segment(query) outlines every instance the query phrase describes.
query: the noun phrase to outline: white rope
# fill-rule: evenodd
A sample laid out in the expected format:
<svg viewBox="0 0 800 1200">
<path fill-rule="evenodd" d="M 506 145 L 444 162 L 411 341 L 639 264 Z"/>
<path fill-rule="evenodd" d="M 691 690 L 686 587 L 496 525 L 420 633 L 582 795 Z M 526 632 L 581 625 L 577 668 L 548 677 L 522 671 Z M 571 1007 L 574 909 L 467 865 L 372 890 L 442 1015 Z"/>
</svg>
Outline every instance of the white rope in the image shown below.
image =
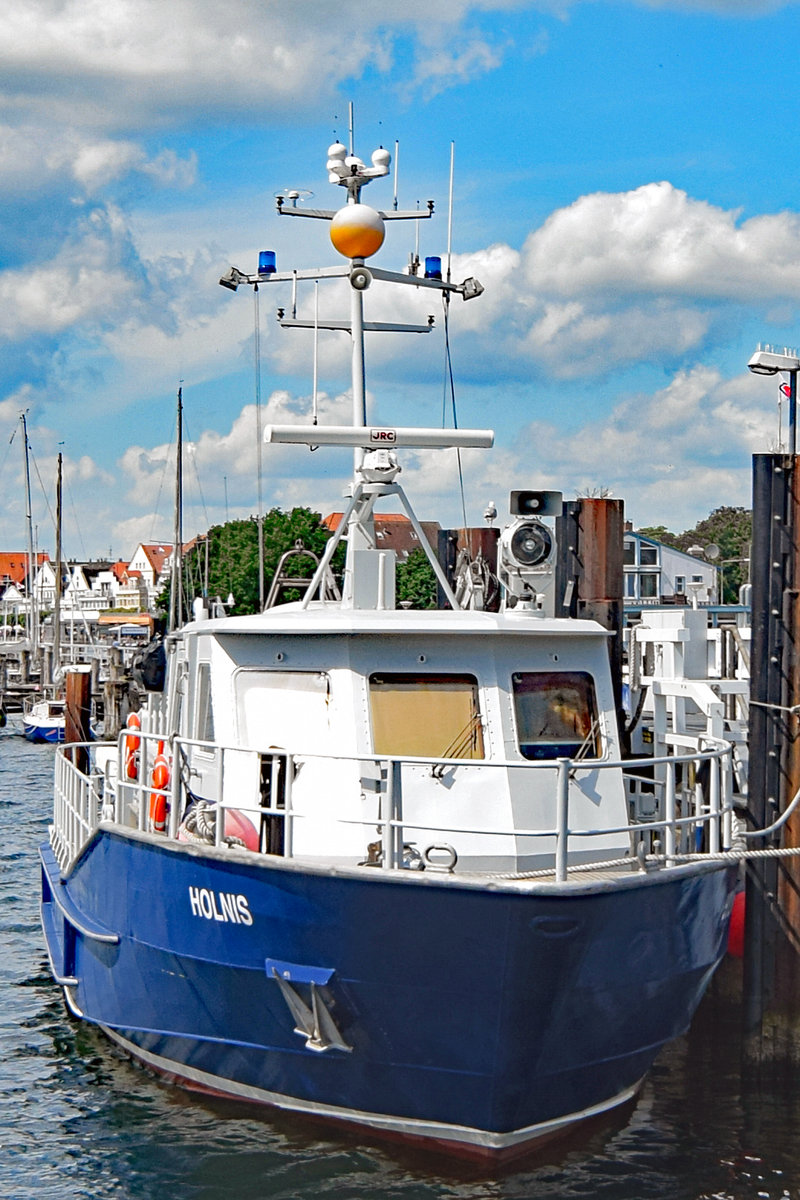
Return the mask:
<svg viewBox="0 0 800 1200">
<path fill-rule="evenodd" d="M 752 706 L 762 707 L 769 710 L 784 712 L 794 715 L 800 715 L 800 704 L 792 706 L 784 706 L 776 704 L 756 701 L 751 699 L 749 703 Z"/>
</svg>

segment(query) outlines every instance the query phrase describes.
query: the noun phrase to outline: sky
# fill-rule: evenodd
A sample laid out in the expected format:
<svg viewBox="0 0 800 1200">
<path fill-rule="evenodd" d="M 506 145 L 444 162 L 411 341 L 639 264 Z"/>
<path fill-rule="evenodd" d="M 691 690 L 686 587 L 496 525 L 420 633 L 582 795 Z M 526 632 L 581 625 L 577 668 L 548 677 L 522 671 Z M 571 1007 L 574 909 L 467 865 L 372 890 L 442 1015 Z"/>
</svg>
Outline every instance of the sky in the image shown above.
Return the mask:
<svg viewBox="0 0 800 1200">
<path fill-rule="evenodd" d="M 324 514 L 340 508 L 351 465 L 347 451 L 257 444 L 258 424 L 309 422 L 313 405 L 313 332 L 280 329 L 275 311 L 292 303 L 288 284 L 230 291 L 217 284 L 230 265 L 254 272 L 260 249 L 275 249 L 279 269 L 341 265 L 324 222 L 279 218 L 274 198 L 296 188 L 302 204 L 336 210 L 347 197 L 326 178 L 327 147 L 349 138 L 348 110 L 354 106 L 354 151 L 366 161 L 380 144 L 392 151 L 397 175 L 370 183 L 362 199 L 377 208 L 436 206 L 431 221 L 391 223 L 373 265 L 402 271 L 411 253 L 447 255 L 450 163 L 453 159 L 452 274 L 481 280 L 483 296 L 450 304 L 449 339 L 454 391 L 449 386 L 441 302 L 429 293 L 374 284 L 365 296 L 366 320 L 436 321 L 431 334 L 367 334 L 368 419 L 382 423 L 495 429 L 494 450 L 450 451 L 401 452 L 402 482 L 420 519 L 479 525 L 490 500 L 504 517 L 512 488 L 556 488 L 566 495 L 617 495 L 635 527 L 660 524 L 682 532 L 721 505 L 750 506 L 751 456 L 787 442 L 778 379 L 752 376 L 746 364 L 759 341 L 792 348 L 800 339 L 800 196 L 797 185 L 798 97 L 789 50 L 800 34 L 800 4 L 775 0 L 407 0 L 401 5 L 349 0 L 28 0 L 0 10 L 0 549 L 24 547 L 26 510 L 20 415 L 26 413 L 31 451 L 32 508 L 39 546 L 53 553 L 56 457 L 64 458 L 64 552 L 71 557 L 131 557 L 138 543 L 172 540 L 177 390 L 184 405 L 184 538 L 264 508 L 304 505 Z M 319 334 L 317 402 L 320 423 L 350 422 L 349 336 Z M 329 281 L 317 290 L 320 319 L 348 313 L 346 285 Z M 315 288 L 298 289 L 299 315 L 313 315 Z"/>
</svg>

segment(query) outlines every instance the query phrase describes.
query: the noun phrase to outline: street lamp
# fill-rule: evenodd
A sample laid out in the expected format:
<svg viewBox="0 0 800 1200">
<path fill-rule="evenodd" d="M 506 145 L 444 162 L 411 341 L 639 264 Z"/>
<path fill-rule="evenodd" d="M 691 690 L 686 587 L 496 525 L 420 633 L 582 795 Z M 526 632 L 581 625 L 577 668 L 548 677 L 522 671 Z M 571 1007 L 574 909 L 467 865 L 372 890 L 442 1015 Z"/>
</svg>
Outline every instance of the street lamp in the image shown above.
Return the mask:
<svg viewBox="0 0 800 1200">
<path fill-rule="evenodd" d="M 797 350 L 784 348 L 780 350 L 774 346 L 760 344 L 749 361 L 748 367 L 751 372 L 761 375 L 774 375 L 786 371 L 789 375 L 789 448 L 792 455 L 796 454 L 796 419 L 797 375 L 800 370 L 800 357 Z"/>
</svg>

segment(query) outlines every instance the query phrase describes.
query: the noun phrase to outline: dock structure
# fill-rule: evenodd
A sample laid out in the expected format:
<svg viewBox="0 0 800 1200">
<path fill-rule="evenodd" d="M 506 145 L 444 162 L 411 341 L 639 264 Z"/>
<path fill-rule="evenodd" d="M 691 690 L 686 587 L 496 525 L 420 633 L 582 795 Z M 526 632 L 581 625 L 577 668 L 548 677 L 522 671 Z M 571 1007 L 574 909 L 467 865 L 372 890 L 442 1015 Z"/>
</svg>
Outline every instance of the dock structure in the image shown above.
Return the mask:
<svg viewBox="0 0 800 1200">
<path fill-rule="evenodd" d="M 63 684 L 66 678 L 73 670 L 85 674 L 96 722 L 101 723 L 105 738 L 115 738 L 124 723 L 130 708 L 138 706 L 137 691 L 133 676 L 133 664 L 139 647 L 135 644 L 121 645 L 111 640 L 90 641 L 85 639 L 60 647 L 58 680 L 53 678 L 53 644 L 40 640 L 36 652 L 30 640 L 17 638 L 0 641 L 0 711 L 7 713 L 23 712 L 26 701 L 36 699 L 55 687 Z"/>
<path fill-rule="evenodd" d="M 754 829 L 773 825 L 790 806 L 800 787 L 800 501 L 800 465 L 795 454 L 755 454 L 753 462 L 752 621 L 751 697 L 749 730 L 750 758 L 748 817 Z M 782 937 L 800 951 L 800 863 L 796 857 L 755 859 L 747 869 L 747 919 L 745 945 L 745 1030 L 757 1040 L 780 987 L 776 973 Z M 763 847 L 800 847 L 800 818 L 796 812 L 763 841 Z"/>
</svg>

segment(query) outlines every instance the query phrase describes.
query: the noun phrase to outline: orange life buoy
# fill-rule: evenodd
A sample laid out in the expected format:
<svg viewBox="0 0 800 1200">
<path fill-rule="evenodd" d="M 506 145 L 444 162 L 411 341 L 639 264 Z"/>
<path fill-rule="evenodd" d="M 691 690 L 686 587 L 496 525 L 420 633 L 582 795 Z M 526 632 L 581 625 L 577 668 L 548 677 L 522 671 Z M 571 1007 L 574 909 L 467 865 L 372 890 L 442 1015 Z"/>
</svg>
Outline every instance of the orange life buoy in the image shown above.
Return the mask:
<svg viewBox="0 0 800 1200">
<path fill-rule="evenodd" d="M 138 780 L 140 735 L 132 732 L 127 734 L 124 740 L 124 766 L 126 778 L 130 780 Z M 137 730 L 141 729 L 141 722 L 138 713 L 133 712 L 128 715 L 126 725 L 128 729 Z"/>
<path fill-rule="evenodd" d="M 158 832 L 165 832 L 168 806 L 167 801 L 166 790 L 170 781 L 170 773 L 169 762 L 164 752 L 164 741 L 159 741 L 152 772 L 152 787 L 150 805 L 150 820 L 153 831 Z"/>
</svg>

